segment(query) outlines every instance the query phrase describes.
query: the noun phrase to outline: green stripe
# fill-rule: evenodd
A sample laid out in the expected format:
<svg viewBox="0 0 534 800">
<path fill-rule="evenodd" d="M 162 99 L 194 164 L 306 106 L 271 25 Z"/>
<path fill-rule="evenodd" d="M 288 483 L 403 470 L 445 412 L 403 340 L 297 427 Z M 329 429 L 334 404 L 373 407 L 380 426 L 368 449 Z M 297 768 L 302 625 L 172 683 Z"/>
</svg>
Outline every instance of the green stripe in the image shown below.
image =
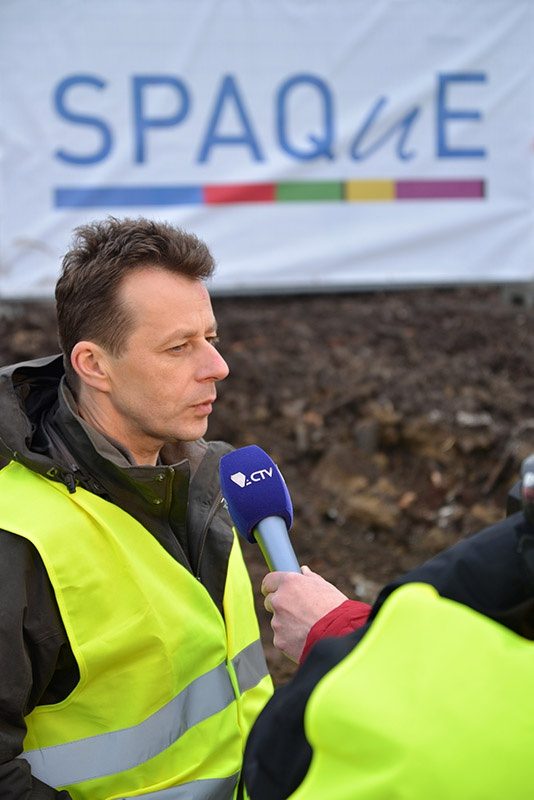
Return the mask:
<svg viewBox="0 0 534 800">
<path fill-rule="evenodd" d="M 317 181 L 319 182 L 288 182 L 278 183 L 275 188 L 275 199 L 282 202 L 309 201 L 338 201 L 343 200 L 343 184 L 340 182 Z"/>
</svg>

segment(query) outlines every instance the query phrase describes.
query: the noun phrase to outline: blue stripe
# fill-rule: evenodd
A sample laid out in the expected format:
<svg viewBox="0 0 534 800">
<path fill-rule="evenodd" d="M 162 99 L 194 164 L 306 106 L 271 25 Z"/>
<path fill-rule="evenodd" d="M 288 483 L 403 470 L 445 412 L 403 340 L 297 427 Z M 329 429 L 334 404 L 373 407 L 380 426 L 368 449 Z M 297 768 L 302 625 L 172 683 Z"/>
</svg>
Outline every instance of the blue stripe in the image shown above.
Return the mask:
<svg viewBox="0 0 534 800">
<path fill-rule="evenodd" d="M 54 196 L 54 203 L 56 208 L 74 208 L 128 206 L 162 206 L 192 204 L 200 204 L 204 203 L 202 186 L 102 186 L 100 187 L 60 187 L 55 189 Z"/>
</svg>

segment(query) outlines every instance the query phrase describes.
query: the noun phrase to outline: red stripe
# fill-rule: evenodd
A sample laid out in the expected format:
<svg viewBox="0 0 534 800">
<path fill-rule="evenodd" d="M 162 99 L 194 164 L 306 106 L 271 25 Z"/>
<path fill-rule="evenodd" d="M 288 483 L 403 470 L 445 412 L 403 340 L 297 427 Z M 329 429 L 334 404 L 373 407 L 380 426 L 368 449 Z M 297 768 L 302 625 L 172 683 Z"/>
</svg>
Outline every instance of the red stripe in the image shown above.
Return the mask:
<svg viewBox="0 0 534 800">
<path fill-rule="evenodd" d="M 233 185 L 205 186 L 203 190 L 204 194 L 204 203 L 210 204 L 249 202 L 275 202 L 275 184 L 251 184 L 237 185 Z"/>
</svg>

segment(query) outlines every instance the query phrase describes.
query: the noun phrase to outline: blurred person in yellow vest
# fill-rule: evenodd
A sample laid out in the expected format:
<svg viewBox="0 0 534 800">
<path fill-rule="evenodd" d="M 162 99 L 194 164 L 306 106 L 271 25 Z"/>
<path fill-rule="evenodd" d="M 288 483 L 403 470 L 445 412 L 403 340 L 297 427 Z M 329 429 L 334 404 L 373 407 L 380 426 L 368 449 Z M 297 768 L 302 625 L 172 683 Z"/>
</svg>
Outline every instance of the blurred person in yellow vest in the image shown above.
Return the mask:
<svg viewBox="0 0 534 800">
<path fill-rule="evenodd" d="M 3 800 L 106 800 L 136 796 L 152 800 L 230 800 L 237 792 L 244 742 L 255 717 L 271 693 L 248 575 L 220 493 L 217 462 L 230 446 L 204 439 L 218 384 L 229 372 L 217 348 L 217 326 L 205 282 L 215 265 L 207 246 L 193 235 L 163 222 L 110 218 L 77 228 L 55 289 L 61 355 L 4 367 L 0 374 L 0 455 L 9 462 L 0 472 L 0 795 Z"/>
<path fill-rule="evenodd" d="M 534 794 L 534 763 L 531 758 L 534 730 L 534 456 L 524 461 L 521 491 L 522 507 L 496 524 L 464 540 L 383 588 L 372 608 L 349 599 L 309 569 L 302 574 L 271 573 L 264 578 L 265 606 L 272 612 L 275 643 L 301 665 L 291 682 L 277 691 L 258 718 L 247 743 L 244 766 L 245 784 L 251 800 L 396 800 L 503 800 L 529 800 Z"/>
</svg>

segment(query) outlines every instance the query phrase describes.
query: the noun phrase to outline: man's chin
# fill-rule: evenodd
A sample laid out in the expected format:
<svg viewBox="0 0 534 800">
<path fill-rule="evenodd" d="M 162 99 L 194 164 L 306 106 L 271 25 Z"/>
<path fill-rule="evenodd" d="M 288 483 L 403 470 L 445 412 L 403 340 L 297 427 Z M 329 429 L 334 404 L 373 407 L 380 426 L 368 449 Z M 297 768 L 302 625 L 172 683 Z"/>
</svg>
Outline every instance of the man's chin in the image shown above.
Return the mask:
<svg viewBox="0 0 534 800">
<path fill-rule="evenodd" d="M 181 430 L 166 441 L 170 443 L 177 444 L 183 442 L 192 442 L 204 437 L 208 429 L 208 422 L 207 420 L 202 424 L 197 424 Z"/>
</svg>

